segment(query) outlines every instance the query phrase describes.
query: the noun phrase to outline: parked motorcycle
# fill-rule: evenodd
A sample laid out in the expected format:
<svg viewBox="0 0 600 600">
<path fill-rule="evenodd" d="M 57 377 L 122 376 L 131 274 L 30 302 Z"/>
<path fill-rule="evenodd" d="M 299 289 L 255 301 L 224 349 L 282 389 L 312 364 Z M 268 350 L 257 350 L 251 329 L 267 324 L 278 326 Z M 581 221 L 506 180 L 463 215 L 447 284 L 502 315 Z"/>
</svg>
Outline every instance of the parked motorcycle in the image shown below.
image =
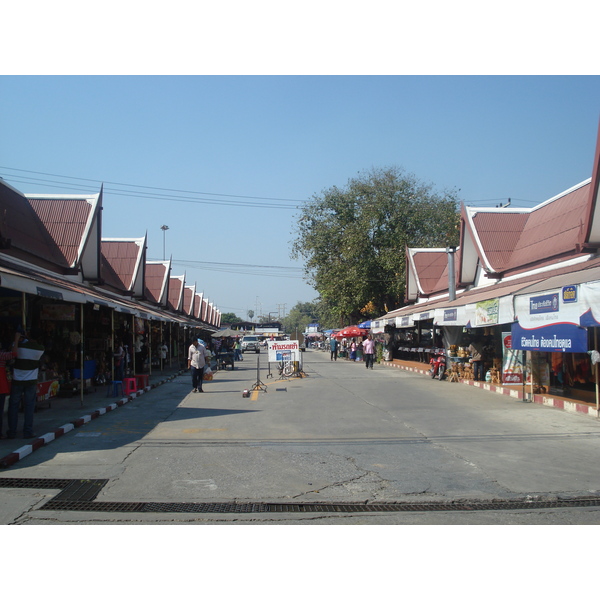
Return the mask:
<svg viewBox="0 0 600 600">
<path fill-rule="evenodd" d="M 430 374 L 432 378 L 436 378 L 441 381 L 444 377 L 446 370 L 446 358 L 444 350 L 436 350 L 434 355 L 430 361 L 431 368 L 430 369 Z"/>
</svg>

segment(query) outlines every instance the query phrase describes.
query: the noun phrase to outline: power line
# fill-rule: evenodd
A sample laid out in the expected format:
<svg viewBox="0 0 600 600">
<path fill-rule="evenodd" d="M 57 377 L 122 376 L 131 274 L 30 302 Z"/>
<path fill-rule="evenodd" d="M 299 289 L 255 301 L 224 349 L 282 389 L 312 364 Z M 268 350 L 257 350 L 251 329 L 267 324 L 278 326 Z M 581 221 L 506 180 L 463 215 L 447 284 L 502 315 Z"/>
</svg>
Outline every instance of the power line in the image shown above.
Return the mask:
<svg viewBox="0 0 600 600">
<path fill-rule="evenodd" d="M 117 185 L 147 189 L 173 192 L 191 194 L 198 194 L 238 198 L 245 198 L 257 200 L 273 200 L 287 202 L 302 202 L 305 200 L 290 199 L 271 197 L 259 197 L 244 195 L 238 195 L 208 192 L 204 192 L 190 191 L 168 188 L 157 187 L 107 181 L 53 174 L 48 173 L 8 167 L 0 165 L 0 169 L 5 169 L 13 171 L 17 171 L 68 179 L 73 179 L 83 181 L 88 181 L 100 184 L 104 183 L 112 185 Z"/>
<path fill-rule="evenodd" d="M 281 198 L 247 196 L 206 192 L 199 192 L 112 182 L 103 182 L 99 180 L 88 179 L 50 174 L 7 167 L 0 167 L 0 169 L 6 169 L 58 178 L 63 177 L 67 179 L 92 182 L 98 184 L 103 184 L 104 193 L 119 196 L 135 198 L 152 199 L 161 201 L 190 203 L 197 204 L 213 204 L 223 206 L 245 207 L 292 210 L 297 210 L 304 201 Z M 97 192 L 97 188 L 81 184 L 75 185 L 70 182 L 58 181 L 15 174 L 3 174 L 3 178 L 20 183 L 27 183 L 55 188 L 74 190 L 79 192 L 83 189 L 88 193 Z M 229 200 L 224 198 L 247 198 L 249 201 L 237 200 Z M 112 186 L 123 186 L 137 189 L 124 189 Z M 207 198 L 202 196 L 218 196 L 220 198 Z M 156 190 L 151 193 L 141 190 Z M 166 194 L 161 192 L 174 192 L 174 194 Z M 266 202 L 257 202 L 262 199 Z"/>
</svg>

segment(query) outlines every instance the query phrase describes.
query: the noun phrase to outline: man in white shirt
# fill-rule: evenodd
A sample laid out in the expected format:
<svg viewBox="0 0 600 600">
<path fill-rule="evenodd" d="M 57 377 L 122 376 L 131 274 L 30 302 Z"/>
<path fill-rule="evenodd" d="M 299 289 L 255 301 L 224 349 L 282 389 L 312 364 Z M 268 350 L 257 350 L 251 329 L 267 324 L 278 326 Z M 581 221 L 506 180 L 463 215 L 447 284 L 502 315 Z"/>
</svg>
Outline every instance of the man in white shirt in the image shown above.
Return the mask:
<svg viewBox="0 0 600 600">
<path fill-rule="evenodd" d="M 188 351 L 188 368 L 191 369 L 193 392 L 203 392 L 202 386 L 204 369 L 206 364 L 206 350 L 204 345 L 200 344 L 197 339 L 193 339 Z"/>
</svg>

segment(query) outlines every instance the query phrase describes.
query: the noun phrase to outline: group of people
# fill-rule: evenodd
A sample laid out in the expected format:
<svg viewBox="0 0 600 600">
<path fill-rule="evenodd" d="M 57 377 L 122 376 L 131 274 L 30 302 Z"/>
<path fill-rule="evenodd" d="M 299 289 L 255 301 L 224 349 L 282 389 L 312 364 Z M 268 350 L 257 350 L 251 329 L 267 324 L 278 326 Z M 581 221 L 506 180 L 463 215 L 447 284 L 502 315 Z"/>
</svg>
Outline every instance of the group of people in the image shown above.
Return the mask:
<svg viewBox="0 0 600 600">
<path fill-rule="evenodd" d="M 22 401 L 24 412 L 23 436 L 26 440 L 37 437 L 33 430 L 34 413 L 37 396 L 37 387 L 40 362 L 45 349 L 42 344 L 37 341 L 40 336 L 35 332 L 27 332 L 20 327 L 15 332 L 15 337 L 10 350 L 0 352 L 0 439 L 5 437 L 3 430 L 3 419 L 6 395 L 9 395 L 8 414 L 8 428 L 5 436 L 11 439 L 17 438 L 18 414 Z M 12 370 L 7 368 L 8 362 L 12 362 Z"/>
<path fill-rule="evenodd" d="M 348 360 L 356 361 L 359 353 L 362 355 L 367 369 L 373 369 L 375 349 L 375 343 L 370 333 L 365 340 L 356 341 L 356 338 L 352 338 L 352 340 L 349 344 L 346 339 L 342 339 L 342 347 L 346 353 L 347 357 L 349 353 Z M 330 361 L 337 361 L 340 344 L 336 338 L 332 336 L 330 339 Z"/>
</svg>

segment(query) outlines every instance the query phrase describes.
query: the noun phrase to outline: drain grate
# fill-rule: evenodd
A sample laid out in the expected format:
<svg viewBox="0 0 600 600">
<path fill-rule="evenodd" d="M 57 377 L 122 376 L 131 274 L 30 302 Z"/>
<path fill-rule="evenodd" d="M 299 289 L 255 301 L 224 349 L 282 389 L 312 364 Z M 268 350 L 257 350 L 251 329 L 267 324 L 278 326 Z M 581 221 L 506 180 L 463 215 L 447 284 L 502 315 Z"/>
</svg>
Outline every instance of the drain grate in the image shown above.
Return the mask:
<svg viewBox="0 0 600 600">
<path fill-rule="evenodd" d="M 63 489 L 69 485 L 74 481 L 71 479 L 36 479 L 14 478 L 0 478 L 0 488 L 19 488 L 42 489 Z"/>
<path fill-rule="evenodd" d="M 224 514 L 243 513 L 343 513 L 408 512 L 452 512 L 498 510 L 523 510 L 588 507 L 600 506 L 600 498 L 584 498 L 575 500 L 537 501 L 508 501 L 453 503 L 375 503 L 371 504 L 335 503 L 188 503 L 126 502 L 58 501 L 54 499 L 45 504 L 40 510 L 60 510 L 96 512 L 184 513 L 220 513 Z"/>
<path fill-rule="evenodd" d="M 114 502 L 94 501 L 98 494 L 108 481 L 104 479 L 92 480 L 0 478 L 0 488 L 22 488 L 59 489 L 63 491 L 37 510 L 98 512 L 147 513 L 220 513 L 224 514 L 241 513 L 355 513 L 378 512 L 447 512 L 501 510 L 526 510 L 566 508 L 600 507 L 600 496 L 566 499 L 544 500 L 503 500 L 487 501 L 402 503 L 398 502 L 364 503 L 274 503 L 248 502 L 244 503 L 228 502 L 196 503 L 160 502 Z"/>
</svg>

